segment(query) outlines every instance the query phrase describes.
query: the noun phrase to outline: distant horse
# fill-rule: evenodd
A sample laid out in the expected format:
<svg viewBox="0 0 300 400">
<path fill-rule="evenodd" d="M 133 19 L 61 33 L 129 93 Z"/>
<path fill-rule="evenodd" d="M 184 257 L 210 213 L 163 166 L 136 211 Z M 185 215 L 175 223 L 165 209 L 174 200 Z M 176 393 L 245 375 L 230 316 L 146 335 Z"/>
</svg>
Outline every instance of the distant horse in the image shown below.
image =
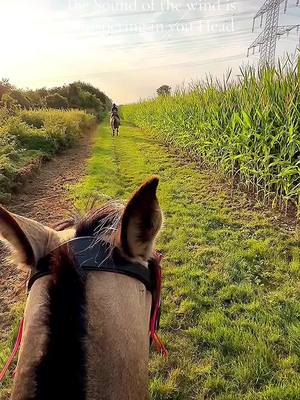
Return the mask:
<svg viewBox="0 0 300 400">
<path fill-rule="evenodd" d="M 120 119 L 117 113 L 113 112 L 112 113 L 110 119 L 110 123 L 112 131 L 112 136 L 115 136 L 115 132 L 118 137 L 119 132 L 120 120 Z"/>
</svg>

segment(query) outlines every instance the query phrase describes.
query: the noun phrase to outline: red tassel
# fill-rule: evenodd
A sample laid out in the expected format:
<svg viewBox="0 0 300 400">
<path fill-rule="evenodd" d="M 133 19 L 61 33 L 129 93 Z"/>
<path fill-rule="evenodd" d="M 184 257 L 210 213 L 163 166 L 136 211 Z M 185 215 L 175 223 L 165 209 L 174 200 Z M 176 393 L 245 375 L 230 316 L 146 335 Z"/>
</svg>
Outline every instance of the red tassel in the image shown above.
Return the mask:
<svg viewBox="0 0 300 400">
<path fill-rule="evenodd" d="M 2 381 L 5 377 L 8 371 L 12 364 L 20 346 L 22 337 L 24 320 L 23 317 L 20 322 L 17 338 L 13 349 L 4 367 L 0 373 L 0 381 Z"/>
</svg>

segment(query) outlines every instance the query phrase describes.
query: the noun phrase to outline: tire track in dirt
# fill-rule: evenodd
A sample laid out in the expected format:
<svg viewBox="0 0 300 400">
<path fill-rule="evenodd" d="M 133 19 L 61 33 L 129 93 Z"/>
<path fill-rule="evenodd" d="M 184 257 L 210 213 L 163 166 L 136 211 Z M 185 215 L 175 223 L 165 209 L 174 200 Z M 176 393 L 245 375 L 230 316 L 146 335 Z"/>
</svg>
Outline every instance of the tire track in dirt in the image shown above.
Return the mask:
<svg viewBox="0 0 300 400">
<path fill-rule="evenodd" d="M 21 192 L 13 196 L 12 202 L 4 206 L 11 211 L 36 220 L 44 224 L 49 225 L 55 223 L 64 218 L 72 207 L 69 203 L 67 199 L 68 190 L 66 186 L 77 182 L 85 173 L 86 163 L 91 153 L 94 138 L 97 131 L 94 130 L 87 133 L 79 139 L 78 143 L 42 166 L 38 172 L 29 177 Z M 25 298 L 25 283 L 27 274 L 13 266 L 5 264 L 5 252 L 3 248 L 0 249 L 0 341 L 5 338 L 10 331 L 12 326 L 12 320 L 11 311 L 12 307 L 20 301 Z"/>
</svg>

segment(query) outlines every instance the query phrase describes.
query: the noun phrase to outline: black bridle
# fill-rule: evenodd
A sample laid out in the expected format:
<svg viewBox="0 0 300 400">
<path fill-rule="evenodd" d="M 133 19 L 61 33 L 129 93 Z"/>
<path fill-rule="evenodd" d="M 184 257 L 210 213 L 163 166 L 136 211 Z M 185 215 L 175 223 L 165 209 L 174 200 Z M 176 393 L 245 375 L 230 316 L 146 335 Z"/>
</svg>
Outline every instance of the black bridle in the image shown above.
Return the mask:
<svg viewBox="0 0 300 400">
<path fill-rule="evenodd" d="M 150 260 L 148 268 L 139 263 L 128 262 L 120 253 L 116 248 L 112 252 L 107 244 L 103 242 L 97 242 L 94 237 L 88 236 L 71 239 L 64 243 L 46 256 L 47 258 L 62 246 L 67 246 L 69 252 L 73 258 L 75 266 L 79 271 L 86 271 L 111 272 L 125 275 L 136 279 L 143 283 L 147 290 L 153 293 L 155 286 L 155 277 L 153 273 Z M 51 275 L 52 273 L 48 266 L 44 268 L 44 259 L 41 259 L 37 266 L 37 272 L 33 273 L 28 282 L 28 290 L 30 290 L 36 280 L 44 276 Z"/>
<path fill-rule="evenodd" d="M 125 259 L 116 247 L 112 252 L 108 244 L 96 241 L 94 237 L 89 236 L 71 239 L 55 249 L 38 262 L 36 273 L 32 274 L 28 282 L 28 290 L 29 292 L 36 280 L 44 276 L 51 275 L 52 273 L 45 259 L 51 257 L 61 246 L 68 246 L 68 250 L 73 259 L 75 266 L 78 270 L 87 272 L 92 271 L 118 273 L 135 279 L 141 282 L 152 295 L 152 303 L 150 321 L 150 343 L 154 340 L 157 350 L 166 356 L 168 354 L 166 349 L 157 333 L 159 326 L 161 310 L 161 268 L 160 264 L 161 256 L 158 252 L 148 263 L 148 268 L 139 263 L 131 262 Z"/>
<path fill-rule="evenodd" d="M 161 256 L 158 254 L 148 262 L 148 268 L 141 264 L 127 261 L 120 253 L 117 249 L 111 251 L 107 244 L 101 242 L 97 242 L 94 237 L 86 236 L 72 239 L 58 247 L 38 262 L 36 272 L 32 274 L 28 282 L 28 292 L 37 280 L 42 277 L 53 274 L 46 261 L 62 246 L 68 246 L 68 249 L 73 258 L 75 266 L 79 271 L 99 271 L 116 273 L 125 275 L 140 281 L 152 295 L 152 303 L 149 332 L 150 338 L 150 343 L 154 342 L 158 352 L 160 352 L 165 356 L 169 355 L 157 332 L 159 327 L 160 314 L 161 304 L 160 300 L 161 288 L 161 269 L 160 264 Z M 13 350 L 0 374 L 0 382 L 3 380 L 15 357 L 20 346 L 22 337 L 24 318 L 22 318 L 20 322 L 19 330 L 16 342 Z"/>
</svg>

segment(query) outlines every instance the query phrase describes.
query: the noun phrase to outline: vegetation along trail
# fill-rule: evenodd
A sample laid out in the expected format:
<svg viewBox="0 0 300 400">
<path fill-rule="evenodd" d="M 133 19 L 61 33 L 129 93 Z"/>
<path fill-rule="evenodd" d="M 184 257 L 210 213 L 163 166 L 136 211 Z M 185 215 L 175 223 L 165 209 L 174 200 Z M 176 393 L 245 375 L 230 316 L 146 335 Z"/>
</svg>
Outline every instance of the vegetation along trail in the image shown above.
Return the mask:
<svg viewBox="0 0 300 400">
<path fill-rule="evenodd" d="M 153 174 L 160 175 L 159 199 L 165 216 L 165 225 L 158 243 L 158 248 L 164 255 L 163 267 L 164 275 L 163 308 L 161 330 L 170 354 L 167 360 L 153 353 L 151 357 L 151 382 L 150 387 L 152 399 L 193 400 L 208 399 L 229 400 L 254 399 L 287 400 L 300 399 L 300 364 L 299 339 L 300 335 L 299 234 L 287 224 L 280 223 L 272 213 L 265 210 L 251 210 L 241 195 L 231 197 L 225 183 L 212 173 L 205 170 L 156 142 L 151 136 L 126 122 L 122 123 L 120 136 L 113 139 L 107 121 L 100 128 L 88 167 L 88 174 L 73 190 L 75 201 L 79 207 L 83 207 L 87 197 L 102 194 L 107 198 L 126 199 L 145 178 Z"/>
</svg>

